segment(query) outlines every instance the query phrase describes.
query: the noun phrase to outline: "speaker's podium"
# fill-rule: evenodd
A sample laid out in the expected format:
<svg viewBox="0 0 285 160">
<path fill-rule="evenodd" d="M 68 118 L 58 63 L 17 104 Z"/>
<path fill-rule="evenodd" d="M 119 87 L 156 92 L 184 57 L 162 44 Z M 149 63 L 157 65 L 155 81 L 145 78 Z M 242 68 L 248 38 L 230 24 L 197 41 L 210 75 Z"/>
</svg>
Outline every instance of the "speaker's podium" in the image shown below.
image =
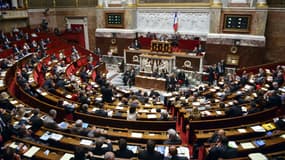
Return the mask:
<svg viewBox="0 0 285 160">
<path fill-rule="evenodd" d="M 162 90 L 166 90 L 166 79 L 162 78 L 157 78 L 148 76 L 138 75 L 135 78 L 135 86 L 137 87 L 149 89 Z"/>
</svg>

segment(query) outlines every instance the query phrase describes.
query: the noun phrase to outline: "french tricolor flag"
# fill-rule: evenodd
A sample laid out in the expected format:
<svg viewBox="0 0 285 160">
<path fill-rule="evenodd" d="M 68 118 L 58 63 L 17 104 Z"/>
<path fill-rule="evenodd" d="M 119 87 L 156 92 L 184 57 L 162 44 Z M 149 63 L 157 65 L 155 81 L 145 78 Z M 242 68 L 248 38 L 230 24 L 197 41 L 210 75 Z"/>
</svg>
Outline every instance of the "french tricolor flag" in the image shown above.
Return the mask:
<svg viewBox="0 0 285 160">
<path fill-rule="evenodd" d="M 178 30 L 178 19 L 177 12 L 175 12 L 174 20 L 173 27 L 175 34 Z"/>
</svg>

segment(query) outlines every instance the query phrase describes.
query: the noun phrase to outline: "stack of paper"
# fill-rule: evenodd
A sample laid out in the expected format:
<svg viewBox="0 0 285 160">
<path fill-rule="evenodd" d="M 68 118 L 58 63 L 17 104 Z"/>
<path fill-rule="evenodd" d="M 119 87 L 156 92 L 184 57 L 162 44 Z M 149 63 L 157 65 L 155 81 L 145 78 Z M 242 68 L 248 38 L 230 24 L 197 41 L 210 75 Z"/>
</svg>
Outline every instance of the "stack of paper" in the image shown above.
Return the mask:
<svg viewBox="0 0 285 160">
<path fill-rule="evenodd" d="M 268 158 L 264 155 L 261 153 L 251 153 L 247 156 L 252 160 L 268 160 Z"/>
<path fill-rule="evenodd" d="M 17 142 L 13 142 L 8 146 L 11 148 L 16 149 L 18 146 L 19 145 L 15 143 Z"/>
<path fill-rule="evenodd" d="M 247 132 L 246 129 L 237 129 L 239 133 L 246 133 Z"/>
<path fill-rule="evenodd" d="M 28 151 L 24 153 L 25 158 L 26 157 L 30 157 L 29 158 L 33 157 L 33 155 L 37 153 L 40 149 L 39 147 L 32 146 Z"/>
<path fill-rule="evenodd" d="M 285 134 L 282 134 L 280 137 L 285 139 Z"/>
<path fill-rule="evenodd" d="M 222 115 L 222 111 L 216 111 L 217 116 L 218 115 Z"/>
<path fill-rule="evenodd" d="M 80 142 L 81 145 L 92 145 L 93 142 L 90 140 L 82 139 Z"/>
<path fill-rule="evenodd" d="M 266 132 L 266 131 L 262 126 L 258 125 L 256 126 L 252 126 L 251 128 L 256 132 Z"/>
<path fill-rule="evenodd" d="M 62 139 L 63 137 L 63 135 L 54 133 L 53 132 L 50 136 L 50 139 L 54 139 L 52 140 L 58 141 Z"/>
<path fill-rule="evenodd" d="M 190 150 L 186 147 L 181 146 L 177 148 L 178 156 L 183 157 L 187 157 L 187 159 L 190 159 L 189 151 Z"/>
<path fill-rule="evenodd" d="M 61 158 L 60 160 L 69 160 L 75 156 L 73 154 L 65 153 Z"/>
<path fill-rule="evenodd" d="M 243 149 L 252 149 L 256 147 L 250 142 L 244 142 L 246 143 L 242 143 L 240 144 Z"/>
</svg>

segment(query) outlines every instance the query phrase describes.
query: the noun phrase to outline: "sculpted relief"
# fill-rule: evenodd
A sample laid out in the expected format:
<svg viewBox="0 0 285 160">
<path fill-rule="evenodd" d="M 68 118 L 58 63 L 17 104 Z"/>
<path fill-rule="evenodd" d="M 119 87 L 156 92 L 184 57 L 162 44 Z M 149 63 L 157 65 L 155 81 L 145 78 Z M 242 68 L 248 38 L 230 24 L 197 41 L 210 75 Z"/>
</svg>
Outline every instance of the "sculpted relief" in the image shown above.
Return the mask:
<svg viewBox="0 0 285 160">
<path fill-rule="evenodd" d="M 160 32 L 173 33 L 173 27 L 174 15 L 175 11 L 149 11 L 145 10 L 147 11 L 138 11 L 137 14 L 137 27 L 138 31 L 145 32 L 151 31 L 153 32 L 155 31 Z M 209 14 L 205 9 L 205 12 L 188 12 L 184 11 L 178 12 L 178 23 L 179 27 L 178 32 L 183 33 L 207 34 L 209 31 Z"/>
</svg>

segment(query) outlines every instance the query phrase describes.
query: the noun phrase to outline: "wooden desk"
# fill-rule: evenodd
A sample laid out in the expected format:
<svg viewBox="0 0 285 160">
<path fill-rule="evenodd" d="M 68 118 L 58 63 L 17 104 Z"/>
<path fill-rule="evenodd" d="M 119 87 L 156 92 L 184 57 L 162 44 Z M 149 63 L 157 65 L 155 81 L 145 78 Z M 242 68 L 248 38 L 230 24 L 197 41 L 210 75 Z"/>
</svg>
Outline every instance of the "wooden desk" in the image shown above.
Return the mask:
<svg viewBox="0 0 285 160">
<path fill-rule="evenodd" d="M 137 75 L 135 79 L 135 86 L 137 87 L 150 89 L 161 90 L 166 90 L 166 81 L 165 79 L 150 77 Z"/>
</svg>

